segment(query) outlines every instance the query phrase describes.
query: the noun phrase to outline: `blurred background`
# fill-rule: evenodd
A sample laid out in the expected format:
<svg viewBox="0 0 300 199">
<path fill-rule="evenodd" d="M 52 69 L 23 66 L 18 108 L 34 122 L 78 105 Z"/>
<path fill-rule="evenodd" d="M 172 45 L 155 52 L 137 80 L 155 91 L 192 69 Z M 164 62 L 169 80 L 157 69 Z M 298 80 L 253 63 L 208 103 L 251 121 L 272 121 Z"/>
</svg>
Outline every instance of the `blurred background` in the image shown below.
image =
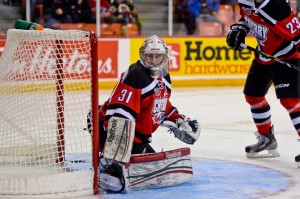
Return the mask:
<svg viewBox="0 0 300 199">
<path fill-rule="evenodd" d="M 46 28 L 59 29 L 73 29 L 92 30 L 96 32 L 98 37 L 119 37 L 148 36 L 154 34 L 162 36 L 184 36 L 188 35 L 201 36 L 222 36 L 226 35 L 231 24 L 238 21 L 239 17 L 239 9 L 236 0 L 137 0 L 0 0 L 0 26 L 1 38 L 5 38 L 5 34 L 8 29 L 14 27 L 14 23 L 17 19 L 21 19 L 41 24 Z M 290 3 L 294 8 L 295 12 L 299 13 L 299 6 L 296 5 L 300 0 L 291 0 Z"/>
</svg>

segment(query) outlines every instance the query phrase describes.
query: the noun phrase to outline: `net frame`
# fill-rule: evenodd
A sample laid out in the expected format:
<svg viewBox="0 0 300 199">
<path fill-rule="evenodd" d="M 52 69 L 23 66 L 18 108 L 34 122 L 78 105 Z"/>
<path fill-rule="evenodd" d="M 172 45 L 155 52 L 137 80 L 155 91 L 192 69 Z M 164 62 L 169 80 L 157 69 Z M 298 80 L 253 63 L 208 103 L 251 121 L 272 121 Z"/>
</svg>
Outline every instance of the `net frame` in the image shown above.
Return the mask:
<svg viewBox="0 0 300 199">
<path fill-rule="evenodd" d="M 68 141 L 65 135 L 65 117 L 65 93 L 66 87 L 71 87 L 64 81 L 66 77 L 63 72 L 65 61 L 63 55 L 65 50 L 63 46 L 64 40 L 86 40 L 89 44 L 90 83 L 90 107 L 92 115 L 91 130 L 90 128 L 91 136 L 90 156 L 93 175 L 92 180 L 92 185 L 91 190 L 93 194 L 100 194 L 98 186 L 99 182 L 98 164 L 99 162 L 99 148 L 98 99 L 98 47 L 96 35 L 92 32 L 69 30 L 67 31 L 46 29 L 42 31 L 22 30 L 11 29 L 8 31 L 6 43 L 2 56 L 0 58 L 0 65 L 4 63 L 12 63 L 13 66 L 17 64 L 11 58 L 11 50 L 20 49 L 21 44 L 16 40 L 16 35 L 20 35 L 26 45 L 26 38 L 32 41 L 40 41 L 41 36 L 46 41 L 51 39 L 51 43 L 55 43 L 55 58 L 56 62 L 55 66 L 55 84 L 57 112 L 56 121 L 57 129 L 56 144 L 38 144 L 33 146 L 18 146 L 19 164 L 22 164 L 22 160 L 29 162 L 28 154 L 30 154 L 34 159 L 41 154 L 34 154 L 35 149 L 39 149 L 39 153 L 55 154 L 55 165 L 65 165 L 66 157 L 65 141 Z M 0 170 L 0 195 L 27 195 L 61 193 L 60 191 L 21 190 L 18 192 L 5 191 L 8 187 L 13 186 L 17 189 L 22 187 L 24 183 L 34 183 L 29 180 L 17 179 L 14 181 L 2 181 L 6 177 Z M 38 89 L 39 84 L 32 86 L 32 82 L 23 82 L 25 85 L 12 86 L 8 84 L 3 84 L 3 80 L 8 77 L 0 73 L 0 97 L 6 94 L 7 90 L 13 90 L 18 93 L 26 93 L 28 88 L 26 84 L 31 85 L 29 89 L 41 92 L 42 88 Z M 5 131 L 2 128 L 0 137 L 2 137 L 0 143 L 0 161 L 4 162 L 11 158 L 8 154 L 15 150 L 14 146 L 9 146 L 5 144 Z M 47 177 L 39 176 L 45 185 L 52 182 Z M 53 161 L 53 156 L 49 160 L 37 163 L 44 165 Z M 14 127 L 14 131 L 22 131 L 22 128 L 15 125 L 9 125 Z M 20 54 L 24 53 L 24 59 L 29 51 L 25 48 Z M 5 165 L 1 164 L 2 170 L 5 170 Z M 1 121 L 5 118 L 1 113 Z M 61 169 L 53 169 L 63 173 Z M 41 86 L 48 86 L 45 82 Z M 9 120 L 0 123 L 8 123 Z M 16 52 L 12 52 L 14 57 Z M 68 174 L 73 173 L 68 170 Z M 61 39 L 62 34 L 65 38 Z M 62 177 L 61 181 L 66 180 Z M 78 180 L 75 178 L 69 180 Z M 82 177 L 86 173 L 83 172 Z M 65 190 L 63 193 L 69 192 Z M 52 87 L 47 89 L 52 90 Z M 27 156 L 23 157 L 25 153 Z M 13 164 L 7 165 L 9 167 Z M 31 64 L 28 70 L 30 70 Z M 55 187 L 59 188 L 59 185 Z"/>
</svg>

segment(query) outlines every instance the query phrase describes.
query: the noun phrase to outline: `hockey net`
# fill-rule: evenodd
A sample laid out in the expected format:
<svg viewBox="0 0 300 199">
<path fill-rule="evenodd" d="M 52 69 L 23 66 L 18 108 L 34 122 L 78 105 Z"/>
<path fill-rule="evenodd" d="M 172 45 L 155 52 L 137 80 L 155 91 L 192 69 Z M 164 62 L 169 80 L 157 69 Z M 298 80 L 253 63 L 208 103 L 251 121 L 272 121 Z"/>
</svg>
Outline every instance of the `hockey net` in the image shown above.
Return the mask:
<svg viewBox="0 0 300 199">
<path fill-rule="evenodd" d="M 98 99 L 97 40 L 93 33 L 84 31 L 68 30 L 67 31 L 46 29 L 42 31 L 9 29 L 7 36 L 6 43 L 0 59 L 0 170 L 0 195 L 13 195 L 58 194 L 73 192 L 84 192 L 97 193 L 98 159 L 97 150 L 91 150 L 98 147 L 98 132 L 98 122 L 92 122 L 91 132 L 97 139 L 91 139 L 91 134 L 86 130 L 87 124 L 87 113 L 92 109 L 93 121 L 98 121 L 97 116 Z"/>
</svg>

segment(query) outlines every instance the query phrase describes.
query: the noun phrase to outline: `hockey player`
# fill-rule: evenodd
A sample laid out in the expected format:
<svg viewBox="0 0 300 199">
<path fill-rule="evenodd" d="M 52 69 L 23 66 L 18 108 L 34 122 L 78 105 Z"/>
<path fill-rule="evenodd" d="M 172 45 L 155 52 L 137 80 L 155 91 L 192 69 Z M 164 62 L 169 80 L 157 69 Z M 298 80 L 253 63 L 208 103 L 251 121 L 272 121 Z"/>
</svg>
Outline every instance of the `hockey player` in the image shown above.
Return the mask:
<svg viewBox="0 0 300 199">
<path fill-rule="evenodd" d="M 116 192 L 126 191 L 128 186 L 124 177 L 125 170 L 125 165 L 129 160 L 132 154 L 156 153 L 150 145 L 152 133 L 165 121 L 171 121 L 171 127 L 170 124 L 164 124 L 170 126 L 176 137 L 187 143 L 192 144 L 196 141 L 200 133 L 200 127 L 198 122 L 178 113 L 178 110 L 173 106 L 169 100 L 171 93 L 171 81 L 169 73 L 168 49 L 164 41 L 154 35 L 145 40 L 140 49 L 140 60 L 130 66 L 121 76 L 110 97 L 99 109 L 100 127 L 100 150 L 103 155 L 101 162 L 103 169 L 100 176 L 100 187 L 105 190 Z"/>
<path fill-rule="evenodd" d="M 278 145 L 274 135 L 274 131 L 271 119 L 270 107 L 265 97 L 271 84 L 274 84 L 277 97 L 282 105 L 288 112 L 292 122 L 300 137 L 300 94 L 299 90 L 300 72 L 256 53 L 255 58 L 252 62 L 246 81 L 244 88 L 244 92 L 247 103 L 250 105 L 252 116 L 258 132 L 258 142 L 245 148 L 247 157 L 276 157 L 280 154 L 276 151 Z M 300 23 L 292 11 L 289 3 L 285 0 L 238 0 L 241 16 L 241 18 L 238 23 L 231 25 L 231 29 L 227 37 L 227 44 L 235 50 L 242 51 L 241 43 L 245 43 L 245 38 L 251 30 L 258 43 L 257 49 L 265 53 L 273 56 L 283 61 L 300 66 L 300 55 L 298 51 L 299 44 Z M 294 158 L 296 162 L 300 162 L 300 154 Z M 268 152 L 266 154 L 259 153 L 262 151 Z"/>
</svg>

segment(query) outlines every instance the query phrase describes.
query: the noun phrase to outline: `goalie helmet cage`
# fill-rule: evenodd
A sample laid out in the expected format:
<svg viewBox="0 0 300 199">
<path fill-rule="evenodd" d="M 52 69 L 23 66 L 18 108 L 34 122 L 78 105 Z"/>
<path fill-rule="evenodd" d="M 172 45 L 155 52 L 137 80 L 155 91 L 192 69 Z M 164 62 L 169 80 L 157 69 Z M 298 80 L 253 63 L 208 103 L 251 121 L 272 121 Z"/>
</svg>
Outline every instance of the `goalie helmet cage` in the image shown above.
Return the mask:
<svg viewBox="0 0 300 199">
<path fill-rule="evenodd" d="M 56 30 L 46 29 L 42 31 L 9 29 L 7 35 L 6 44 L 0 60 L 0 158 L 0 195 L 21 195 L 26 196 L 55 194 L 61 196 L 88 194 L 99 194 L 98 183 L 99 141 L 98 128 L 98 65 L 97 38 L 93 32 L 73 30 Z M 91 128 L 86 130 L 87 122 L 87 113 L 92 110 Z"/>
</svg>

